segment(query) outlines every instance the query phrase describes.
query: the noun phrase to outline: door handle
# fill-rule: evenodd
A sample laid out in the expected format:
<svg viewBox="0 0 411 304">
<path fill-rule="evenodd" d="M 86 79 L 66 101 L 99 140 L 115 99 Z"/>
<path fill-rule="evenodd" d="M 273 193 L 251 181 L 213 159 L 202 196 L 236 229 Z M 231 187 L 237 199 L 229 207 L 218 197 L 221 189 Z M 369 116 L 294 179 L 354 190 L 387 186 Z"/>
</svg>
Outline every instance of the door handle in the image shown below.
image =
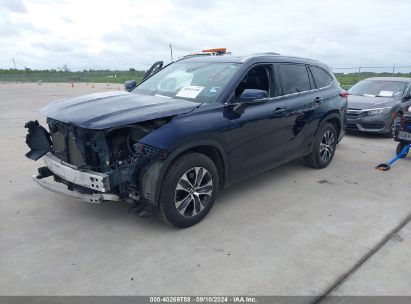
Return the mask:
<svg viewBox="0 0 411 304">
<path fill-rule="evenodd" d="M 325 99 L 322 97 L 316 97 L 314 100 L 315 103 L 319 103 Z"/>
<path fill-rule="evenodd" d="M 286 113 L 286 108 L 278 108 L 276 109 L 272 112 L 271 118 L 272 117 L 283 117 Z"/>
</svg>

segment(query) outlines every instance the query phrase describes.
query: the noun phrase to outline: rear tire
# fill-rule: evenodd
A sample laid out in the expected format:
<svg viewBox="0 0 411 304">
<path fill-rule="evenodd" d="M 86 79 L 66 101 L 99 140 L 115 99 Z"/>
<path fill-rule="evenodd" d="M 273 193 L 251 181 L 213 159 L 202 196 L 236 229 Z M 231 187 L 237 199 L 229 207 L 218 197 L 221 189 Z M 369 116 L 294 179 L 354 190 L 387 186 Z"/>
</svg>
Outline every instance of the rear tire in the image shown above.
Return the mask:
<svg viewBox="0 0 411 304">
<path fill-rule="evenodd" d="M 338 138 L 336 130 L 334 126 L 330 123 L 326 123 L 320 127 L 314 139 L 313 145 L 313 149 L 311 153 L 303 158 L 306 164 L 311 167 L 319 169 L 327 167 L 331 161 L 335 153 Z"/>
<path fill-rule="evenodd" d="M 200 153 L 190 152 L 179 157 L 175 160 L 166 173 L 161 190 L 159 209 L 159 216 L 162 221 L 180 228 L 189 227 L 199 222 L 205 217 L 212 207 L 216 198 L 218 192 L 219 178 L 217 169 L 213 161 L 205 155 Z"/>
</svg>

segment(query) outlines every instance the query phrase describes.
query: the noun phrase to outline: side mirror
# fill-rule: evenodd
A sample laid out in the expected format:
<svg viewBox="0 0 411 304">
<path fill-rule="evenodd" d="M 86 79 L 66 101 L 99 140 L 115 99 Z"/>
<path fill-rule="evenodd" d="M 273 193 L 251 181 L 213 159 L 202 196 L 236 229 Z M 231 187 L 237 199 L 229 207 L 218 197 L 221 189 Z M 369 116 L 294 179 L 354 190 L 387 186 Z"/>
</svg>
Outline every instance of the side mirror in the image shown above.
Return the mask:
<svg viewBox="0 0 411 304">
<path fill-rule="evenodd" d="M 126 91 L 131 92 L 137 85 L 137 84 L 136 80 L 129 80 L 125 82 L 124 86 Z"/>
<path fill-rule="evenodd" d="M 234 112 L 238 114 L 243 114 L 246 107 L 265 103 L 269 100 L 267 91 L 263 90 L 251 89 L 245 89 L 243 93 L 241 95 L 239 99 L 239 103 L 234 106 Z"/>
<path fill-rule="evenodd" d="M 268 94 L 267 91 L 263 90 L 253 89 L 245 89 L 239 98 L 239 101 L 242 102 L 247 102 L 252 101 L 256 99 L 261 99 L 268 98 Z"/>
</svg>

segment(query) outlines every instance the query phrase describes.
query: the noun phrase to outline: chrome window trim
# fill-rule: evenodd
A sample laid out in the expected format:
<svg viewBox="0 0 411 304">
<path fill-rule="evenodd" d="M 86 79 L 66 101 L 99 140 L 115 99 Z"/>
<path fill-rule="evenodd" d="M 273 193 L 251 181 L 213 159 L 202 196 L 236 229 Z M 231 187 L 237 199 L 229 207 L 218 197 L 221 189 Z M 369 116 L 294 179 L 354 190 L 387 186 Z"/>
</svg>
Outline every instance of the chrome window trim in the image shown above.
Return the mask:
<svg viewBox="0 0 411 304">
<path fill-rule="evenodd" d="M 294 95 L 301 94 L 309 92 L 313 92 L 318 91 L 323 89 L 328 88 L 333 84 L 334 80 L 328 85 L 328 86 L 320 88 L 317 88 L 310 90 L 299 92 L 289 94 L 281 95 L 281 97 L 290 96 Z"/>
</svg>

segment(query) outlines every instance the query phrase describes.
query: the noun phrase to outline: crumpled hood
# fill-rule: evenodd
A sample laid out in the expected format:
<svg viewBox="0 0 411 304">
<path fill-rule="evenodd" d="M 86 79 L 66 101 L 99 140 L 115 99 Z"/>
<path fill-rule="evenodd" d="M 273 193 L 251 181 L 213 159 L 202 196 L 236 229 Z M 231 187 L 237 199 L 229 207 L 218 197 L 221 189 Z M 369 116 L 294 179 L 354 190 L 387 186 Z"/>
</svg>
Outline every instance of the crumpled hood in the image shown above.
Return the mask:
<svg viewBox="0 0 411 304">
<path fill-rule="evenodd" d="M 158 96 L 141 95 L 127 92 L 115 92 L 111 91 L 86 95 L 78 97 L 62 99 L 51 103 L 40 110 L 42 114 L 53 119 L 78 126 L 83 128 L 94 129 L 103 129 L 125 125 L 149 120 L 159 118 L 189 113 L 201 104 L 189 101 Z"/>
<path fill-rule="evenodd" d="M 348 108 L 355 109 L 369 109 L 378 108 L 391 107 L 396 104 L 395 99 L 391 97 L 372 97 L 356 95 L 349 95 L 348 98 Z"/>
</svg>

